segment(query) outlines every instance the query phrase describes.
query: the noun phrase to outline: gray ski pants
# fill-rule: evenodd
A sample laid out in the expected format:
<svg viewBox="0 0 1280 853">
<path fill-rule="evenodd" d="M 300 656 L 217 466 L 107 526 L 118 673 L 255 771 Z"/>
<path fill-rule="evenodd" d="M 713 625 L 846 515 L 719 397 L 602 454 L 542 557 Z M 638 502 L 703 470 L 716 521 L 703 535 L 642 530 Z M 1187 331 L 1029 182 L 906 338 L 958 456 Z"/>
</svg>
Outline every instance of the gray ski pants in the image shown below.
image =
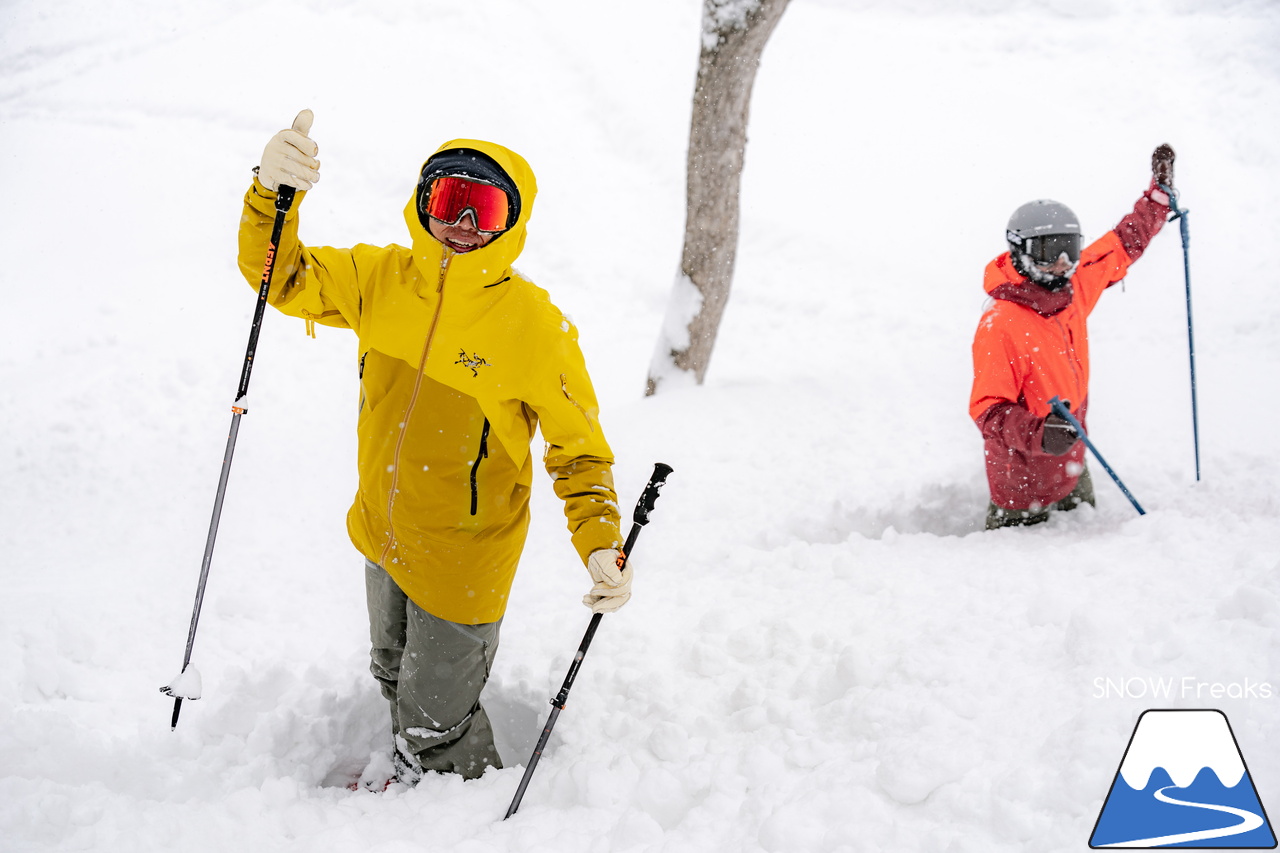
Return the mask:
<svg viewBox="0 0 1280 853">
<path fill-rule="evenodd" d="M 371 640 L 371 672 L 381 685 L 382 695 L 389 701 L 393 731 L 396 737 L 396 765 L 403 782 L 414 784 L 424 771 L 455 772 L 467 778 L 478 778 L 488 766 L 501 767 L 490 721 L 478 698 L 490 674 L 498 644 L 501 621 L 477 625 L 457 624 L 429 614 L 408 599 L 383 568 L 366 559 L 366 588 Z"/>
</svg>

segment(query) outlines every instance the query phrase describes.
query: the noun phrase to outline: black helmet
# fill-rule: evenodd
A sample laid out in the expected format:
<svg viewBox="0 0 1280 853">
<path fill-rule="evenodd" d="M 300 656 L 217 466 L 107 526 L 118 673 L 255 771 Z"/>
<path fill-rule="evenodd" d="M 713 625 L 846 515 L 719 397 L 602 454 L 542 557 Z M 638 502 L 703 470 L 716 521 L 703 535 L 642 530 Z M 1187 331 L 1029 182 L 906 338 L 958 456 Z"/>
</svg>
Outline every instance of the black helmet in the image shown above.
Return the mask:
<svg viewBox="0 0 1280 853">
<path fill-rule="evenodd" d="M 1006 236 L 1015 268 L 1030 279 L 1050 290 L 1057 290 L 1068 283 L 1080 258 L 1082 235 L 1077 216 L 1065 205 L 1054 200 L 1042 199 L 1026 203 L 1015 210 L 1008 222 Z M 1050 265 L 1058 260 L 1064 253 L 1072 265 L 1064 276 L 1051 275 L 1037 265 Z"/>
</svg>

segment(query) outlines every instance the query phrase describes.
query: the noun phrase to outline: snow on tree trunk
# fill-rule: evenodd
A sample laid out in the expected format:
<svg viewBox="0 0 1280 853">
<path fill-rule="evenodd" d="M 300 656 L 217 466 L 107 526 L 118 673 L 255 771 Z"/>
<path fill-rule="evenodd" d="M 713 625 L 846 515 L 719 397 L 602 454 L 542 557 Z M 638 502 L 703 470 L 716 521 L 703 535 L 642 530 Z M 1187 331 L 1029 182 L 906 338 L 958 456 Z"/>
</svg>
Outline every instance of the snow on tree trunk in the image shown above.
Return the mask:
<svg viewBox="0 0 1280 853">
<path fill-rule="evenodd" d="M 664 381 L 692 374 L 698 385 L 703 382 L 731 286 L 738 240 L 740 184 L 745 152 L 750 96 L 762 52 L 789 0 L 704 0 L 700 59 L 694 94 L 687 164 L 687 218 L 680 272 L 676 279 L 649 373 L 645 395 L 652 395 Z"/>
</svg>

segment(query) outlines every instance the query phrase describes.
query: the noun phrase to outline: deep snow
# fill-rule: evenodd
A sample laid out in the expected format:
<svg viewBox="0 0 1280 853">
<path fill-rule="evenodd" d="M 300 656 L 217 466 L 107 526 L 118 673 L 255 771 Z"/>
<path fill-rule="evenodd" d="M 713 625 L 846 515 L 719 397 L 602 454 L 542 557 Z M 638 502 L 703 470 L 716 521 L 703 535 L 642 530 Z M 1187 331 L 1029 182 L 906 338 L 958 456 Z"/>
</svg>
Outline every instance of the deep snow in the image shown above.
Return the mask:
<svg viewBox="0 0 1280 853">
<path fill-rule="evenodd" d="M 229 0 L 209 4 L 11 0 L 0 7 L 0 235 L 9 323 L 0 348 L 3 593 L 0 597 L 0 849 L 7 851 L 837 851 L 1083 851 L 1136 719 L 1148 707 L 1220 708 L 1228 715 L 1264 805 L 1280 814 L 1280 455 L 1277 451 L 1280 281 L 1273 259 L 1280 187 L 1280 6 L 1261 0 L 964 0 L 793 0 L 766 51 L 753 102 L 736 282 L 706 386 L 641 393 L 674 278 L 683 229 L 684 152 L 699 36 L 698 0 L 441 3 Z M 156 691 L 178 672 L 253 299 L 233 262 L 240 201 L 263 144 L 302 107 L 313 108 L 324 177 L 303 207 L 303 239 L 318 245 L 404 242 L 401 211 L 424 155 L 453 136 L 494 138 L 528 157 L 541 189 L 521 267 L 576 320 L 603 405 L 623 503 L 630 508 L 656 460 L 676 469 L 636 550 L 636 599 L 604 622 L 517 817 L 500 820 L 589 617 L 578 601 L 590 582 L 572 552 L 548 481 L 536 488 L 534 524 L 488 696 L 508 768 L 471 783 L 441 776 L 391 795 L 349 794 L 339 783 L 386 749 L 385 710 L 368 673 L 360 562 L 342 528 L 354 483 L 355 369 L 350 335 L 267 316 L 194 655 L 205 693 L 169 731 L 170 701 Z M 966 413 L 970 339 L 984 300 L 980 279 L 1012 208 L 1035 196 L 1068 202 L 1095 237 L 1114 224 L 1145 186 L 1151 148 L 1168 140 L 1179 153 L 1177 179 L 1190 214 L 1204 480 L 1194 482 L 1181 249 L 1171 226 L 1093 315 L 1092 436 L 1149 513 L 1141 518 L 1096 467 L 1099 504 L 1034 529 L 984 533 L 981 441 Z"/>
</svg>

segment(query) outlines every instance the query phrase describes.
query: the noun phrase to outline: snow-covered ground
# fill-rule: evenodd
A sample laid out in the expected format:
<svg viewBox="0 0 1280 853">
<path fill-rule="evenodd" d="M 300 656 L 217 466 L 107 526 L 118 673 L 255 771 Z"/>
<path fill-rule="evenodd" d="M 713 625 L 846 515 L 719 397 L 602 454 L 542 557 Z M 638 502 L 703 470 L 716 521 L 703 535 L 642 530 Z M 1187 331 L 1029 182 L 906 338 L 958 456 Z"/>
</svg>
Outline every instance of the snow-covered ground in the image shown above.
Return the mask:
<svg viewBox="0 0 1280 853">
<path fill-rule="evenodd" d="M 237 0 L 179 5 L 162 0 L 9 0 L 0 7 L 0 250 L 7 321 L 0 352 L 0 851 L 267 851 L 1036 851 L 1083 851 L 1138 715 L 1150 707 L 1220 708 L 1228 715 L 1264 805 L 1280 815 L 1280 403 L 1280 278 L 1274 256 L 1280 221 L 1280 6 L 1271 0 L 793 0 L 765 53 L 753 100 L 737 278 L 706 386 L 641 395 L 676 268 L 684 224 L 684 152 L 698 44 L 700 2 Z M 340 784 L 387 748 L 385 708 L 367 671 L 361 560 L 346 541 L 343 518 L 354 487 L 355 339 L 266 317 L 194 654 L 205 691 L 170 732 L 171 701 L 156 690 L 178 673 L 254 297 L 233 264 L 241 198 L 265 141 L 303 107 L 313 108 L 324 178 L 303 206 L 303 239 L 316 245 L 404 242 L 401 211 L 425 154 L 453 136 L 492 138 L 526 155 L 542 189 L 520 266 L 578 322 L 629 508 L 657 460 L 676 469 L 638 546 L 635 600 L 603 623 L 518 815 L 501 819 L 589 617 L 578 601 L 587 586 L 545 479 L 488 699 L 508 767 L 471 783 L 441 776 L 387 796 L 349 793 Z M 1141 518 L 1096 465 L 1099 504 L 1036 528 L 985 533 L 981 440 L 967 416 L 970 339 L 984 300 L 980 278 L 1014 206 L 1040 196 L 1072 204 L 1091 236 L 1110 228 L 1145 187 L 1152 147 L 1171 142 L 1191 224 L 1203 479 L 1194 482 L 1181 245 L 1171 226 L 1093 315 L 1092 437 L 1149 513 Z"/>
</svg>

